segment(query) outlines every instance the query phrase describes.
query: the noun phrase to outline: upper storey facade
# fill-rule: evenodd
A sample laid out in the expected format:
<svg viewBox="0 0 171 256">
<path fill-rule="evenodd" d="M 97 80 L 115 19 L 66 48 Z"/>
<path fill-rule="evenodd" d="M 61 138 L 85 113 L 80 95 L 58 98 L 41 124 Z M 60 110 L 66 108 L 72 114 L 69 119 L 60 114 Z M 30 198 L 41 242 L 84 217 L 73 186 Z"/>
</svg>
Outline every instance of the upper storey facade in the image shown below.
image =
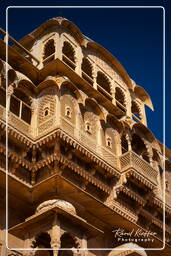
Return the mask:
<svg viewBox="0 0 171 256">
<path fill-rule="evenodd" d="M 26 79 L 27 82 L 38 88 L 41 82 L 49 80 L 49 76 L 60 75 L 58 74 L 66 75 L 65 68 L 60 61 L 61 61 L 71 68 L 69 75 L 70 78 L 74 77 L 77 83 L 82 88 L 79 77 L 81 77 L 86 81 L 87 85 L 84 91 L 91 85 L 92 87 L 91 97 L 102 102 L 104 106 L 108 103 L 115 113 L 116 117 L 120 119 L 124 116 L 133 120 L 142 122 L 142 123 L 147 126 L 145 110 L 145 104 L 153 110 L 153 106 L 149 96 L 143 88 L 139 86 L 132 80 L 130 78 L 125 70 L 119 62 L 108 51 L 98 44 L 85 37 L 75 25 L 66 19 L 58 17 L 47 21 L 34 31 L 19 42 L 31 53 L 29 54 L 16 46 L 14 46 L 9 52 L 9 58 L 10 62 L 14 68 L 26 75 L 26 78 L 21 78 L 20 74 L 13 75 L 12 79 L 16 78 L 15 82 L 19 83 L 21 79 Z M 19 67 L 13 52 L 18 51 L 25 59 L 23 65 Z M 30 64 L 31 64 L 35 67 L 33 68 Z"/>
<path fill-rule="evenodd" d="M 24 48 L 15 45 L 9 48 L 8 65 L 8 92 L 7 103 L 5 100 L 6 76 L 5 78 L 5 43 L 1 39 L 0 44 L 2 50 L 0 53 L 1 60 L 0 65 L 1 76 L 0 81 L 1 85 L 0 114 L 0 118 L 5 121 L 6 111 L 9 111 L 8 122 L 15 130 L 19 131 L 21 140 L 31 147 L 38 142 L 40 146 L 53 139 L 51 135 L 59 129 L 63 130 L 78 142 L 105 161 L 111 165 L 123 171 L 128 169 L 131 161 L 135 162 L 136 166 L 141 166 L 140 173 L 147 177 L 150 182 L 161 187 L 160 169 L 162 169 L 162 147 L 146 126 L 145 104 L 153 110 L 153 107 L 150 98 L 143 88 L 137 85 L 132 81 L 123 67 L 108 51 L 98 44 L 85 37 L 73 23 L 63 18 L 59 17 L 47 21 L 34 31 L 19 42 Z M 131 151 L 135 151 L 136 155 L 132 155 Z"/>
<path fill-rule="evenodd" d="M 0 170 L 4 172 L 5 168 L 5 156 L 6 152 L 5 145 L 5 124 L 7 116 L 8 133 L 9 176 L 16 179 L 25 186 L 31 188 L 38 186 L 47 179 L 54 180 L 56 175 L 60 176 L 61 191 L 67 187 L 69 195 L 74 198 L 74 193 L 70 193 L 75 185 L 80 190 L 81 195 L 85 193 L 96 198 L 132 222 L 142 225 L 150 224 L 155 230 L 162 227 L 163 188 L 164 178 L 164 160 L 166 160 L 167 187 L 166 192 L 167 205 L 166 228 L 168 241 L 170 241 L 171 203 L 170 192 L 171 188 L 170 163 L 163 155 L 163 147 L 147 127 L 145 111 L 145 105 L 153 109 L 150 98 L 143 88 L 135 84 L 118 61 L 106 50 L 101 46 L 85 37 L 75 25 L 69 21 L 59 17 L 47 21 L 34 31 L 21 40 L 20 43 L 8 48 L 8 65 L 6 62 L 5 51 L 6 45 L 4 41 L 0 39 L 0 124 L 1 128 L 0 135 Z M 72 182 L 72 187 L 65 186 L 62 181 L 67 179 L 68 184 Z M 38 204 L 43 195 L 37 194 L 36 199 Z M 8 88 L 6 96 L 6 84 Z"/>
</svg>

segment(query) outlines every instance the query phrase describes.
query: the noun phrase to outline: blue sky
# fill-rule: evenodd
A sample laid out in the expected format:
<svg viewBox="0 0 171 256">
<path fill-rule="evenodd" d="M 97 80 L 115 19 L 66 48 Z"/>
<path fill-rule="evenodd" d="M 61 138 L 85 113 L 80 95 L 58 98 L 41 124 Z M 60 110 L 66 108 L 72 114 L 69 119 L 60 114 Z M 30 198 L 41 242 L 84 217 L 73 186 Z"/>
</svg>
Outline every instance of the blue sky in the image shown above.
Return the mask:
<svg viewBox="0 0 171 256">
<path fill-rule="evenodd" d="M 163 141 L 163 55 L 163 8 L 118 8 L 101 8 L 89 9 L 85 8 L 75 9 L 68 8 L 38 9 L 33 8 L 31 9 L 25 8 L 23 9 L 9 9 L 9 33 L 18 40 L 27 34 L 31 32 L 37 27 L 48 19 L 58 16 L 62 16 L 74 22 L 86 36 L 99 43 L 114 55 L 126 69 L 130 77 L 139 85 L 145 88 L 151 97 L 155 110 L 153 113 L 150 109 L 146 108 L 148 126 L 158 139 Z M 149 5 L 164 6 L 166 9 L 166 145 L 171 148 L 170 130 L 171 122 L 169 112 L 170 107 L 169 100 L 171 93 L 169 85 L 171 78 L 169 75 L 169 57 L 171 54 L 171 50 L 169 47 L 170 37 L 169 33 L 170 25 L 168 17 L 169 16 L 170 8 L 168 1 L 161 1 L 149 0 L 143 1 L 139 0 L 115 1 L 38 1 L 29 1 L 25 0 L 24 5 L 58 5 L 87 5 L 129 5 L 133 4 L 145 6 Z M 5 28 L 5 6 L 18 5 L 22 5 L 24 1 L 1 1 L 2 19 L 1 27 Z"/>
</svg>

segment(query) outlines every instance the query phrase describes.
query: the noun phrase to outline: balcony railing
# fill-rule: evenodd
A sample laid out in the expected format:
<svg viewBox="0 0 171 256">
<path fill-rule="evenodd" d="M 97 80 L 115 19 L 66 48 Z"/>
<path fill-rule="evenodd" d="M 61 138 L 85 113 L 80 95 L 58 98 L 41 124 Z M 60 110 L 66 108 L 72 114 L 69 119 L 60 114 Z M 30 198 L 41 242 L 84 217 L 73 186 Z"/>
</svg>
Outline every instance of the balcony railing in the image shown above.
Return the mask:
<svg viewBox="0 0 171 256">
<path fill-rule="evenodd" d="M 49 64 L 49 63 L 55 59 L 55 54 L 54 53 L 52 54 L 46 58 L 44 59 L 43 60 L 43 66 L 45 66 Z"/>
<path fill-rule="evenodd" d="M 136 172 L 157 186 L 157 171 L 147 162 L 134 152 L 130 151 L 125 153 L 119 158 L 112 152 L 102 145 L 98 145 L 96 138 L 89 134 L 85 130 L 77 129 L 74 124 L 71 123 L 68 119 L 61 116 L 60 119 L 60 124 L 55 123 L 53 119 L 47 120 L 47 123 L 43 123 L 43 126 L 39 127 L 38 128 L 39 133 L 45 134 L 50 129 L 55 129 L 56 125 L 69 135 L 75 139 L 81 144 L 92 152 L 94 153 L 110 165 L 115 168 L 120 169 L 120 172 L 124 172 L 131 168 Z M 16 129 L 23 133 L 27 135 L 31 135 L 31 126 L 17 116 L 10 112 L 9 115 L 8 123 Z M 0 105 L 0 118 L 5 120 L 5 108 Z"/>
<path fill-rule="evenodd" d="M 92 85 L 93 85 L 93 79 L 87 74 L 83 71 L 82 72 L 82 76 L 86 81 Z"/>
<path fill-rule="evenodd" d="M 130 151 L 128 152 L 127 152 L 120 157 L 121 170 L 122 172 L 126 171 L 130 168 L 134 168 L 135 171 L 141 175 L 143 175 L 143 176 L 154 184 L 156 185 L 157 183 L 157 171 L 147 162 L 135 153 L 135 152 Z"/>
<path fill-rule="evenodd" d="M 80 143 L 91 151 L 100 156 L 101 158 L 112 166 L 116 168 L 118 168 L 118 160 L 116 156 L 111 152 L 104 147 L 100 145 L 97 144 L 97 140 L 96 139 L 91 137 L 91 135 L 87 134 L 88 133 L 84 131 L 79 129 L 76 129 L 74 125 L 65 118 L 63 117 L 61 117 L 61 129 L 63 130 L 80 142 Z"/>
<path fill-rule="evenodd" d="M 76 64 L 69 58 L 64 54 L 62 54 L 62 59 L 68 66 L 74 70 L 75 70 L 76 66 Z"/>
<path fill-rule="evenodd" d="M 16 115 L 11 112 L 9 112 L 8 119 L 8 125 L 11 125 L 12 126 L 19 131 L 27 135 L 30 135 L 31 130 L 31 126 L 26 122 L 20 118 Z M 2 106 L 0 104 L 0 119 L 4 120 L 5 122 L 6 120 L 6 109 Z"/>
</svg>

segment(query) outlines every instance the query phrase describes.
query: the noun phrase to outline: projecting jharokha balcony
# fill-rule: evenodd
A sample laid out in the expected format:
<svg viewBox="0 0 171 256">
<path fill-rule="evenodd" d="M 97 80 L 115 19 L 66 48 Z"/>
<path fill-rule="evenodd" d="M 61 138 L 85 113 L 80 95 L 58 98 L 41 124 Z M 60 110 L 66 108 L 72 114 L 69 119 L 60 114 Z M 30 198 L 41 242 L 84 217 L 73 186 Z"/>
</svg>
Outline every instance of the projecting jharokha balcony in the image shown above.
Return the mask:
<svg viewBox="0 0 171 256">
<path fill-rule="evenodd" d="M 155 185 L 157 185 L 157 170 L 156 170 L 147 162 L 134 152 L 133 151 L 129 151 L 125 153 L 120 157 L 120 159 L 121 171 L 124 172 L 130 170 L 128 169 L 133 169 L 139 174 L 140 174 L 150 181 L 152 183 Z"/>
<path fill-rule="evenodd" d="M 120 172 L 124 173 L 124 172 L 128 174 L 133 171 L 135 175 L 136 174 L 140 176 L 153 185 L 151 186 L 157 185 L 157 172 L 148 162 L 143 159 L 133 151 L 129 151 L 125 153 L 119 157 L 116 156 L 104 146 L 97 145 L 96 141 L 88 136 L 85 132 L 78 129 L 65 118 L 61 116 L 60 119 L 60 125 L 58 123 L 58 130 L 60 126 L 60 128 L 65 133 L 76 141 L 79 141 L 82 145 L 82 146 L 86 148 L 102 159 L 107 163 Z M 13 127 L 18 130 L 25 134 L 31 138 L 32 138 L 31 133 L 31 127 L 29 124 L 22 120 L 11 112 L 9 112 L 9 117 L 8 122 L 9 126 Z M 38 133 L 41 133 L 41 135 L 50 131 L 55 130 L 56 124 L 53 117 L 50 118 L 38 128 Z M 5 109 L 0 105 L 0 118 L 5 121 Z M 52 122 L 49 126 L 49 121 Z M 44 132 L 39 131 L 40 129 Z M 48 123 L 48 128 L 47 126 Z"/>
</svg>

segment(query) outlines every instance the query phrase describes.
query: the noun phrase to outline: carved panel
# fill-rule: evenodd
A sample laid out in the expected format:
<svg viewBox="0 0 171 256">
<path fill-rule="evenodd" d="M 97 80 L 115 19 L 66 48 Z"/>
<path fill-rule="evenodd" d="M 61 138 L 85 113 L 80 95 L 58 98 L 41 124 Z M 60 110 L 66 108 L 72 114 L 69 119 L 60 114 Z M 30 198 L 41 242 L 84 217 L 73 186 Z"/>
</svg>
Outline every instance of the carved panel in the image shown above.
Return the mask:
<svg viewBox="0 0 171 256">
<path fill-rule="evenodd" d="M 55 90 L 51 89 L 51 90 L 46 91 L 42 94 L 44 95 L 39 96 L 38 105 L 38 123 L 40 124 L 42 123 L 51 117 L 54 116 L 55 112 L 55 106 L 56 102 L 55 97 Z"/>
<path fill-rule="evenodd" d="M 68 121 L 74 124 L 75 124 L 76 120 L 76 115 L 77 103 L 73 96 L 68 94 L 65 94 L 61 96 L 60 101 L 61 111 L 61 115 L 67 119 L 68 119 Z"/>
<path fill-rule="evenodd" d="M 106 72 L 106 74 L 110 77 L 114 79 L 121 85 L 124 87 L 126 86 L 126 85 L 123 80 L 118 73 L 113 65 L 101 55 L 98 53 L 92 50 L 88 50 L 88 52 L 87 52 L 90 58 L 94 61 L 97 66 L 97 70 L 101 68 L 103 70 L 100 70 Z"/>
</svg>

